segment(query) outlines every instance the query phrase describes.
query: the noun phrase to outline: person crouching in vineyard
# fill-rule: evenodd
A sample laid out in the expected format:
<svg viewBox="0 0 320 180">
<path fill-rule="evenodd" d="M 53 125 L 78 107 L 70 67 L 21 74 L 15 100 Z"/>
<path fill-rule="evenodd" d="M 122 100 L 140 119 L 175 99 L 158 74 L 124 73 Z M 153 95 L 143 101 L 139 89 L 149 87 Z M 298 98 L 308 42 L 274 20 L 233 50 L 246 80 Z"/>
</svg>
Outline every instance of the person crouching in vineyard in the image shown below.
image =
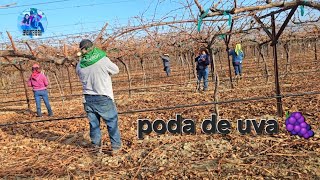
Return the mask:
<svg viewBox="0 0 320 180">
<path fill-rule="evenodd" d="M 242 77 L 242 63 L 244 55 L 243 50 L 242 52 L 241 44 L 236 44 L 236 45 L 235 49 L 231 50 L 227 49 L 227 50 L 229 54 L 229 57 L 231 54 L 232 58 L 232 61 L 235 72 L 236 79 L 238 79 L 240 75 L 240 80 Z"/>
<path fill-rule="evenodd" d="M 170 71 L 171 73 L 170 66 L 170 59 L 168 54 L 163 54 L 163 56 L 161 56 L 163 62 L 164 70 L 165 71 L 166 71 L 167 76 L 170 76 Z"/>
<path fill-rule="evenodd" d="M 38 64 L 34 64 L 32 67 L 32 73 L 28 81 L 28 86 L 33 88 L 34 96 L 36 102 L 37 116 L 38 117 L 42 117 L 41 108 L 41 98 L 42 98 L 46 106 L 48 113 L 49 116 L 53 116 L 53 114 L 49 101 L 47 88 L 48 84 L 48 81 L 45 75 L 40 71 L 40 67 Z"/>
<path fill-rule="evenodd" d="M 84 108 L 88 116 L 90 127 L 90 134 L 91 142 L 98 151 L 98 153 L 102 153 L 101 133 L 100 126 L 100 118 L 102 117 L 107 126 L 113 154 L 119 152 L 121 147 L 121 143 L 120 132 L 118 126 L 118 114 L 116 106 L 114 100 L 112 85 L 111 76 L 119 73 L 119 69 L 117 65 L 112 62 L 106 55 L 106 52 L 93 46 L 93 44 L 89 39 L 85 39 L 80 42 L 79 47 L 81 51 L 80 56 L 80 61 L 77 65 L 76 70 L 82 84 L 84 97 Z"/>
<path fill-rule="evenodd" d="M 196 68 L 197 72 L 198 79 L 197 84 L 197 90 L 200 90 L 200 87 L 201 79 L 203 79 L 203 85 L 204 83 L 203 91 L 207 91 L 208 87 L 208 82 L 209 70 L 208 66 L 210 63 L 208 51 L 205 49 L 203 49 L 200 51 L 201 53 L 195 60 L 197 64 Z"/>
</svg>

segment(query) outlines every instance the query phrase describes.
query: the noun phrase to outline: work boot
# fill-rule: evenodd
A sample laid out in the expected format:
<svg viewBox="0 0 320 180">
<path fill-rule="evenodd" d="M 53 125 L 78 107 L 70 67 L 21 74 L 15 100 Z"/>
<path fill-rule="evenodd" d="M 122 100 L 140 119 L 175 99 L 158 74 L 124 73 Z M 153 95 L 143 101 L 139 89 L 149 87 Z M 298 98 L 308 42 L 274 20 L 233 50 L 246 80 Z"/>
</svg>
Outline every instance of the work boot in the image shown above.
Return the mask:
<svg viewBox="0 0 320 180">
<path fill-rule="evenodd" d="M 238 75 L 237 75 L 234 77 L 234 81 L 237 81 L 238 79 Z"/>
<path fill-rule="evenodd" d="M 102 146 L 100 145 L 95 144 L 91 143 L 90 147 L 92 150 L 92 152 L 98 156 L 101 155 L 103 155 L 102 148 Z"/>
<path fill-rule="evenodd" d="M 112 149 L 111 154 L 112 156 L 116 156 L 117 155 L 121 152 L 122 148 L 121 147 L 117 149 Z"/>
</svg>

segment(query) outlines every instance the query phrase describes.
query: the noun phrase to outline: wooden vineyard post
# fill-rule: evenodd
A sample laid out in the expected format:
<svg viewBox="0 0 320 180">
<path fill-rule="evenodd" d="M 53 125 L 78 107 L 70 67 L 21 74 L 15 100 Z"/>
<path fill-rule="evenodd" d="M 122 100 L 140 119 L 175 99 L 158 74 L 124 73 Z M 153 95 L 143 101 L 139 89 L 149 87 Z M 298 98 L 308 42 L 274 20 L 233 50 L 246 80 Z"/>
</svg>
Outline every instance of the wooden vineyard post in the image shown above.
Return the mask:
<svg viewBox="0 0 320 180">
<path fill-rule="evenodd" d="M 180 53 L 179 56 L 181 60 L 183 72 L 184 72 L 184 78 L 186 75 L 186 65 L 185 60 L 183 56 L 183 53 Z"/>
<path fill-rule="evenodd" d="M 129 68 L 127 64 L 123 61 L 121 57 L 117 58 L 117 60 L 118 60 L 124 65 L 126 73 L 127 73 L 127 75 L 129 86 L 129 96 L 130 98 L 132 93 L 131 90 L 131 81 L 132 81 Z"/>
<path fill-rule="evenodd" d="M 262 51 L 263 51 L 262 48 L 263 48 L 262 45 L 259 44 L 257 48 L 258 50 L 259 55 L 260 55 L 258 59 L 258 63 L 260 60 L 259 61 L 260 57 L 262 58 L 264 65 L 264 74 L 266 78 L 266 83 L 268 83 L 269 79 L 269 73 L 267 63 L 265 59 L 265 57 Z"/>
<path fill-rule="evenodd" d="M 210 59 L 210 63 L 211 73 L 212 82 L 215 83 L 215 77 L 216 71 L 215 67 L 216 68 L 214 53 L 213 49 L 211 47 L 211 43 L 209 43 L 207 47 L 208 51 L 210 56 L 209 55 Z M 208 79 L 209 81 L 209 78 Z"/>
<path fill-rule="evenodd" d="M 292 7 L 290 12 L 281 26 L 278 32 L 276 32 L 275 15 L 275 13 L 271 13 L 267 15 L 266 14 L 263 18 L 270 16 L 271 16 L 272 32 L 270 32 L 266 26 L 261 20 L 262 16 L 260 19 L 258 16 L 254 15 L 253 16 L 257 22 L 261 25 L 263 29 L 266 33 L 270 39 L 272 41 L 271 46 L 273 46 L 274 66 L 275 83 L 276 91 L 277 109 L 277 113 L 279 117 L 283 117 L 282 100 L 279 82 L 278 63 L 277 48 L 278 40 L 287 25 L 294 14 L 295 11 L 297 10 L 298 6 L 293 6 L 295 7 Z"/>
<path fill-rule="evenodd" d="M 219 100 L 218 92 L 220 91 L 218 91 L 219 85 L 219 77 L 217 72 L 215 75 L 215 82 L 214 97 L 214 102 L 216 102 L 215 105 L 215 112 L 217 116 L 218 119 L 219 117 L 219 105 L 217 103 Z"/>
<path fill-rule="evenodd" d="M 60 94 L 60 95 L 62 99 L 62 109 L 64 109 L 64 99 L 65 101 L 64 93 L 62 87 L 62 86 L 59 81 L 58 78 L 56 71 L 53 71 L 53 75 L 55 79 L 58 86 L 58 87 Z"/>
<path fill-rule="evenodd" d="M 178 56 L 181 63 L 181 66 L 183 70 L 183 76 L 181 73 L 181 81 L 183 81 L 186 76 L 186 66 L 184 60 L 183 54 L 181 51 Z"/>
<path fill-rule="evenodd" d="M 48 80 L 49 86 L 48 91 L 49 89 L 49 94 L 51 94 L 51 91 L 52 87 L 49 75 L 48 71 L 46 74 Z"/>
<path fill-rule="evenodd" d="M 301 46 L 303 49 L 303 57 L 307 56 L 306 55 L 306 47 L 308 47 L 307 43 L 308 45 L 308 43 L 304 41 L 302 41 L 302 46 Z"/>
<path fill-rule="evenodd" d="M 187 52 L 185 52 L 185 54 L 184 52 L 182 56 L 184 57 L 184 58 L 187 64 L 188 69 L 188 73 L 189 83 L 191 80 L 191 72 L 190 61 L 189 63 Z"/>
<path fill-rule="evenodd" d="M 69 67 L 67 64 L 66 66 L 68 78 L 68 81 L 71 94 L 72 96 L 73 92 L 71 80 Z M 68 56 L 68 52 L 66 44 L 64 44 L 63 49 L 63 53 L 65 58 L 69 57 Z"/>
<path fill-rule="evenodd" d="M 228 64 L 229 69 L 229 73 L 230 85 L 233 90 L 232 74 L 231 71 L 231 64 L 230 60 L 229 51 L 227 50 Z M 229 49 L 229 45 L 227 45 L 227 49 Z"/>
<path fill-rule="evenodd" d="M 315 61 L 317 62 L 318 59 L 317 54 L 317 39 L 316 37 L 314 45 L 314 49 Z"/>
<path fill-rule="evenodd" d="M 223 68 L 221 58 L 221 49 L 219 49 L 218 52 L 218 60 L 220 64 L 220 68 L 222 71 Z"/>
<path fill-rule="evenodd" d="M 234 89 L 232 80 L 231 65 L 229 53 L 229 45 L 231 37 L 231 32 L 233 27 L 233 23 L 235 22 L 232 21 L 230 30 L 230 34 L 229 35 L 225 35 L 224 41 L 227 49 L 226 48 L 228 61 L 229 71 L 229 76 L 231 89 L 233 89 L 233 87 Z"/>
<path fill-rule="evenodd" d="M 286 75 L 288 73 L 291 68 L 290 57 L 290 46 L 289 48 L 290 44 L 289 46 L 289 41 L 288 41 L 283 44 L 286 55 Z"/>
<path fill-rule="evenodd" d="M 20 74 L 24 87 L 25 94 L 28 107 L 28 111 L 31 112 L 30 101 L 28 94 L 26 83 L 24 73 L 24 71 L 20 62 L 19 63 L 19 70 Z"/>
<path fill-rule="evenodd" d="M 146 74 L 144 60 L 141 56 L 140 59 L 140 63 L 143 73 L 143 82 L 145 88 L 146 86 Z"/>
<path fill-rule="evenodd" d="M 211 66 L 212 80 L 214 83 L 214 102 L 218 102 L 219 100 L 218 94 L 219 82 L 218 72 L 217 71 L 215 58 L 215 54 L 211 46 L 209 45 L 208 47 L 211 61 Z M 217 118 L 219 118 L 219 105 L 215 103 L 214 105 L 215 111 Z"/>
<path fill-rule="evenodd" d="M 257 61 L 258 65 L 259 68 L 260 64 L 260 56 L 261 50 L 262 52 L 261 46 L 259 43 L 257 49 L 259 56 L 258 54 L 258 58 L 257 59 L 255 55 L 254 57 L 254 61 Z M 259 50 L 259 48 L 260 48 L 260 49 Z"/>
<path fill-rule="evenodd" d="M 70 91 L 71 91 L 71 94 L 72 96 L 73 92 L 71 80 L 70 75 L 70 71 L 68 66 L 66 66 L 67 70 L 68 79 Z"/>
<path fill-rule="evenodd" d="M 277 44 L 276 33 L 275 16 L 273 15 L 271 16 L 272 26 L 273 44 L 273 50 L 274 62 L 275 84 L 276 90 L 277 108 L 278 116 L 281 117 L 282 117 L 283 113 L 282 104 L 281 94 L 279 82 L 278 64 L 277 48 Z"/>
<path fill-rule="evenodd" d="M 193 77 L 196 78 L 197 78 L 196 65 L 196 63 L 194 61 L 194 57 L 193 53 L 189 52 L 188 55 L 188 56 L 191 61 L 192 69 L 193 73 Z"/>
</svg>

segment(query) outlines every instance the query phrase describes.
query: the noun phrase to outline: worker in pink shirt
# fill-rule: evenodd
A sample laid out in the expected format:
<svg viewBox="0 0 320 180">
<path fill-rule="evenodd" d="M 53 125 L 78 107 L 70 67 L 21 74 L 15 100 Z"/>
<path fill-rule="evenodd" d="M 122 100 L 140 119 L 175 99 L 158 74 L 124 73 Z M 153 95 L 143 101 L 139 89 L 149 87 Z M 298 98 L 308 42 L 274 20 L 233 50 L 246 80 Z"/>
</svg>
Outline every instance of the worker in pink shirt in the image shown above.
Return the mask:
<svg viewBox="0 0 320 180">
<path fill-rule="evenodd" d="M 40 68 L 38 64 L 34 64 L 32 67 L 32 73 L 28 81 L 28 86 L 33 88 L 34 96 L 36 103 L 37 113 L 37 117 L 42 117 L 41 108 L 41 98 L 42 98 L 46 106 L 48 113 L 49 116 L 53 116 L 53 114 L 49 101 L 47 88 L 48 84 L 48 81 L 46 77 L 43 73 L 40 72 Z"/>
</svg>

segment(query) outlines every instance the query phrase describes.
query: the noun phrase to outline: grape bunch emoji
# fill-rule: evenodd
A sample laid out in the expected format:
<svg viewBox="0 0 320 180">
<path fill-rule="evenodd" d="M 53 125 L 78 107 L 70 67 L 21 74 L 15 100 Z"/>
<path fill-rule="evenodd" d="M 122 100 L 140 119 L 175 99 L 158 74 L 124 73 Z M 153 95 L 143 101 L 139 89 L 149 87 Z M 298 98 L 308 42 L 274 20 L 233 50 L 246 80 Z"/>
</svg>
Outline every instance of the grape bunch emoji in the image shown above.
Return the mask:
<svg viewBox="0 0 320 180">
<path fill-rule="evenodd" d="M 291 134 L 292 135 L 297 135 L 306 139 L 307 139 L 313 136 L 314 134 L 315 133 L 311 130 L 311 126 L 306 122 L 304 117 L 303 116 L 300 112 L 294 112 L 289 115 L 289 113 L 287 113 L 287 118 L 285 122 L 286 126 L 286 128 Z"/>
</svg>

